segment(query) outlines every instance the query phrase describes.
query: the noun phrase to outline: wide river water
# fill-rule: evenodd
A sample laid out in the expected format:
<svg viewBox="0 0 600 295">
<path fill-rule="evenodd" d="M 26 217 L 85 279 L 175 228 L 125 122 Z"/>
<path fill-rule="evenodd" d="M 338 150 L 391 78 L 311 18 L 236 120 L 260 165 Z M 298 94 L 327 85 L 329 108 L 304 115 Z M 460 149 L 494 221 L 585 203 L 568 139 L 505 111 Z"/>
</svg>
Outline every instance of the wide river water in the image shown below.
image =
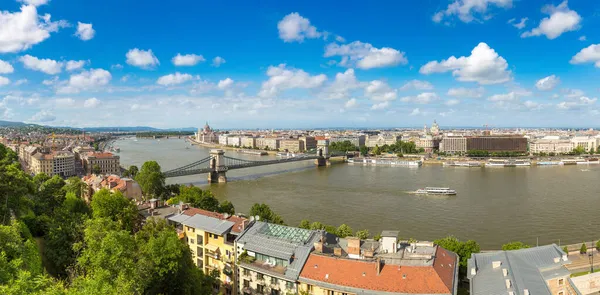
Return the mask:
<svg viewBox="0 0 600 295">
<path fill-rule="evenodd" d="M 439 166 L 423 166 L 419 168 L 370 166 L 354 164 L 339 164 L 328 167 L 315 167 L 312 161 L 305 161 L 228 171 L 229 183 L 207 185 L 207 174 L 169 179 L 168 183 L 190 183 L 212 190 L 219 199 L 231 201 L 238 212 L 247 213 L 253 203 L 265 203 L 281 215 L 288 224 L 297 225 L 303 218 L 337 226 L 345 222 L 355 230 L 368 229 L 373 235 L 383 230 L 399 230 L 401 238 L 415 238 L 421 240 L 432 240 L 449 235 L 476 240 L 484 249 L 497 249 L 506 242 L 521 241 L 534 245 L 552 243 L 578 243 L 600 238 L 600 165 L 498 168 L 451 168 Z M 114 144 L 120 147 L 121 166 L 140 165 L 149 160 L 156 160 L 164 171 L 185 165 L 208 156 L 209 149 L 191 145 L 181 139 L 145 140 L 121 139 Z M 446 186 L 456 190 L 459 195 L 450 197 L 426 197 L 406 193 L 425 186 Z M 226 155 L 238 158 L 264 160 L 273 156 L 254 156 L 226 150 Z"/>
</svg>

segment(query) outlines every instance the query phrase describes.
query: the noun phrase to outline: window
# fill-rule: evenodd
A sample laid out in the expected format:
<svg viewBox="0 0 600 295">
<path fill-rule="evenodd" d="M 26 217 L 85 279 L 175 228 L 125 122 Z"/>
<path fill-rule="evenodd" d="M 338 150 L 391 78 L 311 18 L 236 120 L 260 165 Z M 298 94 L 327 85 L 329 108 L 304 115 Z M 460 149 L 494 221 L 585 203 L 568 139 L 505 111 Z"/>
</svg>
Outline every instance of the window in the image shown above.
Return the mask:
<svg viewBox="0 0 600 295">
<path fill-rule="evenodd" d="M 329 290 L 327 290 L 327 295 L 335 295 L 334 292 L 335 291 Z"/>
<path fill-rule="evenodd" d="M 558 295 L 564 295 L 564 291 L 560 291 L 559 293 L 558 291 Z"/>
<path fill-rule="evenodd" d="M 263 293 L 264 291 L 264 285 L 259 284 L 258 283 L 257 288 L 258 293 Z"/>
<path fill-rule="evenodd" d="M 190 243 L 193 244 L 195 243 L 195 240 L 194 239 L 190 239 Z"/>
<path fill-rule="evenodd" d="M 278 283 L 278 279 L 273 277 L 271 279 L 271 284 L 273 285 L 277 285 Z"/>
<path fill-rule="evenodd" d="M 307 285 L 307 290 L 310 294 L 311 293 L 313 289 L 312 286 L 313 285 Z"/>
<path fill-rule="evenodd" d="M 563 286 L 564 284 L 564 279 L 562 278 L 560 279 L 558 279 L 558 284 L 559 286 Z"/>
<path fill-rule="evenodd" d="M 286 282 L 286 288 L 288 289 L 292 289 L 294 288 L 294 284 L 291 282 Z"/>
<path fill-rule="evenodd" d="M 279 295 L 280 293 L 280 291 L 276 289 L 271 289 L 271 295 Z"/>
<path fill-rule="evenodd" d="M 198 244 L 203 244 L 203 237 L 201 235 L 197 235 L 196 240 Z"/>
<path fill-rule="evenodd" d="M 264 275 L 259 273 L 257 275 L 257 279 L 260 280 L 264 280 Z"/>
<path fill-rule="evenodd" d="M 248 288 L 250 287 L 250 283 L 249 280 L 243 280 L 243 286 L 244 288 Z"/>
<path fill-rule="evenodd" d="M 243 269 L 243 275 L 246 276 L 250 276 L 250 271 L 247 269 Z"/>
</svg>

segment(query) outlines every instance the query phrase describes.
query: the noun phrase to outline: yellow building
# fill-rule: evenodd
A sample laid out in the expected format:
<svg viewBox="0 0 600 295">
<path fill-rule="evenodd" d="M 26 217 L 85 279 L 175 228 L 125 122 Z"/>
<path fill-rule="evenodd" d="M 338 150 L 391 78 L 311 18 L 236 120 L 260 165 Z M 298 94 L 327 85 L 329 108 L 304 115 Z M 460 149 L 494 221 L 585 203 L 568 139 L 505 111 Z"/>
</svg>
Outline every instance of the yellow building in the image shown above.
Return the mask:
<svg viewBox="0 0 600 295">
<path fill-rule="evenodd" d="M 221 285 L 212 287 L 215 293 L 221 292 L 227 295 L 235 294 L 237 289 L 237 276 L 235 268 L 235 262 L 237 257 L 234 244 L 235 240 L 248 224 L 248 220 L 242 217 L 208 211 L 195 208 L 187 208 L 179 214 L 168 217 L 169 222 L 177 224 L 183 232 L 187 243 L 191 250 L 194 261 L 198 267 L 202 269 L 204 273 L 209 274 L 214 271 L 218 271 Z"/>
</svg>

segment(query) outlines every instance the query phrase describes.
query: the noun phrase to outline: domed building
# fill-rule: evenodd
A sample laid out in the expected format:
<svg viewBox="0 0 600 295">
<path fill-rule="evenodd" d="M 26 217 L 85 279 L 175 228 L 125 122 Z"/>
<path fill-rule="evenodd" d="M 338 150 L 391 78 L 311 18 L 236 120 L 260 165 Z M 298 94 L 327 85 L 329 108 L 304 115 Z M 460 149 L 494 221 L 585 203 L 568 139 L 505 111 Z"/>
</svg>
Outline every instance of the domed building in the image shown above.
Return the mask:
<svg viewBox="0 0 600 295">
<path fill-rule="evenodd" d="M 196 141 L 204 143 L 217 143 L 218 141 L 218 133 L 212 130 L 208 123 L 207 121 L 203 129 L 198 129 L 198 131 L 196 134 Z"/>
<path fill-rule="evenodd" d="M 439 126 L 436 122 L 436 121 L 435 119 L 430 129 L 430 133 L 433 135 L 438 135 L 440 130 L 439 127 Z"/>
</svg>

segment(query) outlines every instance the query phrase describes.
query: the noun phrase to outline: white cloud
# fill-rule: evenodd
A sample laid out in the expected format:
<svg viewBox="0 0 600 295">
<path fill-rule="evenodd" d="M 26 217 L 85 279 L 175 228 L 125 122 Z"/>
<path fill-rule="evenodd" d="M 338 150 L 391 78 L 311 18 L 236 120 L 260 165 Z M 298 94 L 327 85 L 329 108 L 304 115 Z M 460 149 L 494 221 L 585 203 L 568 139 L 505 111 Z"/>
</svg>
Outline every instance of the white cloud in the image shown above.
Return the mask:
<svg viewBox="0 0 600 295">
<path fill-rule="evenodd" d="M 234 82 L 235 81 L 230 78 L 225 78 L 227 79 L 221 80 L 219 81 L 217 85 L 218 88 L 222 90 L 226 89 L 232 86 Z"/>
<path fill-rule="evenodd" d="M 277 95 L 282 91 L 288 89 L 299 88 L 308 89 L 322 86 L 327 79 L 327 77 L 323 74 L 316 75 L 312 76 L 306 72 L 300 69 L 288 68 L 285 64 L 281 64 L 278 66 L 269 66 L 267 73 L 269 77 L 268 81 L 263 82 L 259 94 L 262 97 L 272 97 Z"/>
<path fill-rule="evenodd" d="M 23 63 L 24 67 L 29 69 L 46 73 L 52 75 L 62 72 L 63 62 L 56 61 L 51 59 L 40 59 L 36 57 L 30 55 L 26 55 L 19 58 L 19 60 Z"/>
<path fill-rule="evenodd" d="M 529 91 L 523 90 L 517 90 L 504 94 L 497 94 L 493 95 L 488 98 L 488 101 L 495 102 L 518 102 L 520 97 L 532 96 L 531 95 L 533 94 Z"/>
<path fill-rule="evenodd" d="M 438 12 L 432 17 L 432 20 L 437 23 L 441 22 L 446 17 L 451 17 L 455 15 L 463 22 L 468 23 L 478 19 L 478 17 L 485 19 L 491 18 L 491 14 L 488 13 L 489 6 L 495 6 L 503 8 L 508 8 L 512 7 L 512 0 L 456 0 L 448 5 L 446 9 Z"/>
<path fill-rule="evenodd" d="M 14 82 L 15 87 L 16 86 L 22 85 L 28 83 L 28 80 L 26 79 L 20 79 Z"/>
<path fill-rule="evenodd" d="M 68 22 L 64 21 L 60 21 L 52 22 L 50 14 L 38 15 L 35 5 L 22 5 L 20 12 L 13 13 L 6 11 L 0 11 L 0 53 L 18 52 L 26 50 L 50 37 L 50 33 L 58 31 L 61 28 L 68 26 Z M 31 0 L 33 3 L 35 0 Z"/>
<path fill-rule="evenodd" d="M 448 106 L 452 106 L 456 105 L 460 103 L 460 100 L 456 99 L 451 99 L 449 100 L 448 100 L 444 103 Z"/>
<path fill-rule="evenodd" d="M 553 89 L 560 83 L 560 79 L 556 76 L 552 75 L 541 79 L 537 81 L 535 85 L 538 90 L 544 91 L 548 91 Z"/>
<path fill-rule="evenodd" d="M 114 70 L 116 69 L 117 70 L 123 69 L 123 66 L 120 64 L 113 64 L 115 65 L 111 65 L 111 69 Z"/>
<path fill-rule="evenodd" d="M 319 96 L 329 99 L 344 99 L 350 96 L 350 92 L 355 89 L 361 87 L 362 83 L 359 82 L 356 77 L 353 69 L 349 69 L 342 73 L 337 73 L 334 80 Z"/>
<path fill-rule="evenodd" d="M 150 69 L 160 64 L 159 60 L 157 58 L 154 54 L 151 49 L 147 50 L 142 50 L 135 48 L 128 51 L 126 55 L 126 60 L 127 64 L 138 67 L 144 69 Z"/>
<path fill-rule="evenodd" d="M 17 1 L 28 5 L 39 6 L 47 4 L 50 0 L 19 0 Z"/>
<path fill-rule="evenodd" d="M 91 23 L 89 24 L 78 22 L 77 29 L 75 36 L 79 37 L 81 40 L 86 41 L 91 40 L 95 35 L 95 31 Z"/>
<path fill-rule="evenodd" d="M 540 103 L 529 100 L 528 100 L 523 103 L 523 105 L 524 107 L 531 110 L 536 110 L 541 108 L 543 106 Z"/>
<path fill-rule="evenodd" d="M 86 63 L 86 61 L 84 60 L 74 61 L 76 60 L 69 60 L 71 61 L 67 61 L 65 68 L 68 71 L 72 71 L 80 69 L 84 67 Z"/>
<path fill-rule="evenodd" d="M 7 77 L 0 76 L 0 86 L 4 86 L 10 84 L 10 79 L 6 78 Z"/>
<path fill-rule="evenodd" d="M 538 27 L 526 32 L 520 35 L 523 38 L 544 35 L 549 39 L 554 39 L 566 32 L 578 30 L 582 19 L 578 13 L 568 8 L 568 1 L 564 0 L 559 6 L 547 5 L 542 8 L 542 12 L 550 16 L 542 19 Z"/>
<path fill-rule="evenodd" d="M 464 98 L 481 98 L 485 92 L 485 90 L 483 87 L 475 88 L 466 88 L 461 87 L 457 88 L 450 88 L 447 93 L 447 95 L 455 97 Z"/>
<path fill-rule="evenodd" d="M 383 102 L 377 103 L 372 105 L 371 110 L 382 110 L 387 108 L 388 106 L 389 108 L 389 101 L 385 101 Z"/>
<path fill-rule="evenodd" d="M 453 56 L 440 62 L 436 61 L 431 61 L 420 68 L 420 73 L 424 74 L 441 73 L 452 71 L 453 76 L 457 77 L 457 81 L 470 82 L 476 82 L 480 84 L 495 84 L 507 82 L 511 79 L 511 71 L 507 70 L 508 64 L 504 58 L 498 55 L 494 49 L 490 48 L 487 44 L 482 42 L 477 45 L 471 52 L 471 55 L 467 57 L 464 56 L 457 58 Z"/>
<path fill-rule="evenodd" d="M 596 67 L 600 68 L 600 44 L 593 44 L 583 49 L 576 54 L 570 61 L 571 64 L 573 64 L 594 63 Z"/>
<path fill-rule="evenodd" d="M 414 108 L 410 114 L 408 115 L 413 116 L 414 116 L 422 114 L 422 113 L 419 108 L 415 108 L 415 110 Z"/>
<path fill-rule="evenodd" d="M 417 80 L 411 80 L 403 85 L 400 89 L 401 90 L 409 90 L 413 89 L 418 90 L 432 90 L 434 87 L 431 83 L 427 81 Z"/>
<path fill-rule="evenodd" d="M 338 35 L 338 36 L 335 37 L 335 39 L 337 42 L 344 43 L 346 42 L 345 38 L 342 37 Z"/>
<path fill-rule="evenodd" d="M 515 24 L 515 19 L 512 19 L 507 22 L 513 26 L 518 29 L 522 29 L 526 27 L 526 23 L 528 20 L 528 18 L 526 16 L 525 18 L 521 18 L 520 22 L 516 23 Z"/>
<path fill-rule="evenodd" d="M 594 104 L 597 100 L 597 98 L 590 98 L 585 96 L 581 96 L 581 97 L 558 103 L 557 106 L 558 109 L 567 110 L 571 110 L 580 109 L 581 107 L 588 106 Z"/>
<path fill-rule="evenodd" d="M 71 98 L 58 98 L 54 100 L 54 104 L 58 107 L 71 107 L 75 105 L 75 100 L 74 100 Z"/>
<path fill-rule="evenodd" d="M 107 71 L 103 69 L 91 69 L 88 71 L 83 71 L 78 74 L 71 75 L 66 85 L 62 86 L 57 89 L 57 93 L 77 93 L 82 90 L 86 90 L 95 89 L 99 87 L 104 86 L 108 84 L 112 78 L 112 75 Z"/>
<path fill-rule="evenodd" d="M 357 104 L 357 100 L 354 98 L 353 98 L 349 100 L 345 103 L 344 107 L 347 109 L 355 107 Z"/>
<path fill-rule="evenodd" d="M 288 42 L 303 42 L 305 38 L 309 39 L 318 38 L 322 37 L 322 33 L 317 31 L 316 27 L 311 25 L 309 19 L 305 18 L 301 16 L 296 12 L 287 15 L 280 21 L 279 21 L 277 26 L 279 31 L 279 36 L 283 41 Z"/>
<path fill-rule="evenodd" d="M 378 101 L 386 101 L 395 100 L 397 97 L 397 90 L 393 89 L 386 83 L 380 80 L 374 80 L 369 83 L 365 89 L 365 96 L 369 97 L 373 100 Z"/>
<path fill-rule="evenodd" d="M 212 62 L 212 66 L 216 67 L 220 67 L 222 64 L 226 63 L 226 60 L 223 58 L 219 56 L 218 56 L 214 58 L 213 58 Z"/>
<path fill-rule="evenodd" d="M 165 86 L 170 86 L 184 83 L 193 79 L 193 76 L 189 74 L 182 74 L 178 72 L 174 73 L 176 74 L 170 74 L 163 76 L 159 77 L 156 82 L 157 84 Z"/>
<path fill-rule="evenodd" d="M 579 89 L 562 89 L 561 92 L 566 98 L 578 98 L 585 95 L 585 92 Z"/>
<path fill-rule="evenodd" d="M 368 43 L 363 43 L 359 41 L 355 41 L 349 44 L 345 44 L 341 45 L 334 43 L 332 43 L 326 46 L 324 57 L 340 56 L 343 58 L 338 65 L 345 66 L 355 66 L 361 69 L 367 69 L 389 67 L 408 63 L 405 53 L 389 47 L 377 48 Z"/>
<path fill-rule="evenodd" d="M 201 62 L 205 62 L 205 58 L 202 55 L 190 54 L 181 55 L 179 52 L 175 57 L 172 58 L 172 63 L 176 66 L 193 66 Z"/>
<path fill-rule="evenodd" d="M 42 110 L 35 114 L 30 118 L 30 121 L 37 122 L 42 122 L 40 123 L 49 122 L 56 120 L 56 116 L 49 112 L 50 111 Z"/>
<path fill-rule="evenodd" d="M 59 79 L 58 76 L 54 76 L 53 78 L 44 80 L 42 82 L 43 85 L 49 86 L 53 85 L 57 83 Z"/>
<path fill-rule="evenodd" d="M 4 74 L 13 73 L 14 71 L 14 69 L 12 65 L 8 62 L 1 60 L 0 61 L 0 74 Z"/>
<path fill-rule="evenodd" d="M 100 102 L 97 98 L 93 97 L 94 98 L 90 98 L 84 101 L 84 107 L 87 108 L 97 108 L 95 107 L 99 106 Z"/>
<path fill-rule="evenodd" d="M 581 36 L 577 39 L 580 41 L 586 41 L 587 39 L 588 38 L 584 35 L 585 36 Z"/>
<path fill-rule="evenodd" d="M 411 103 L 423 104 L 427 104 L 439 99 L 439 97 L 436 93 L 430 92 L 426 92 L 419 94 L 416 96 L 407 96 L 403 97 L 400 99 L 402 102 Z"/>
</svg>

